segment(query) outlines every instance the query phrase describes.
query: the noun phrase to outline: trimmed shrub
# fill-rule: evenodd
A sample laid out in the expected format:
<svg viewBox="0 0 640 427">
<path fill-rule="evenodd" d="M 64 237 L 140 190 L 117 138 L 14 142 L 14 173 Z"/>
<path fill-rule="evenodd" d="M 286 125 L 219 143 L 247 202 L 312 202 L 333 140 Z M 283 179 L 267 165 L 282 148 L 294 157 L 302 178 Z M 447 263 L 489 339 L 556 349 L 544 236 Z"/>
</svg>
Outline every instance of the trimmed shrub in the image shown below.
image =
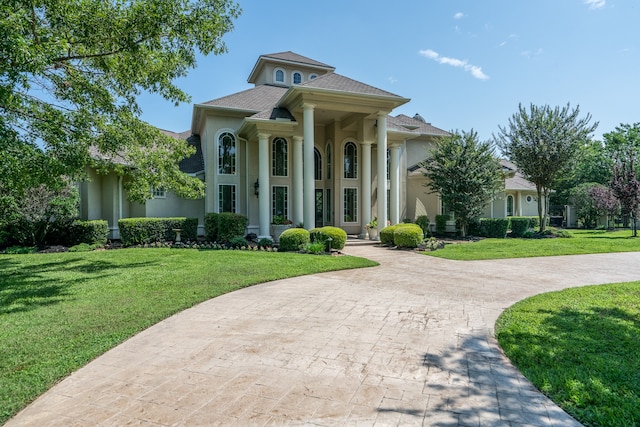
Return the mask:
<svg viewBox="0 0 640 427">
<path fill-rule="evenodd" d="M 436 215 L 435 221 L 436 227 L 436 233 L 440 235 L 444 235 L 446 232 L 446 222 L 449 220 L 450 216 L 448 215 Z"/>
<path fill-rule="evenodd" d="M 235 236 L 237 237 L 232 238 L 229 243 L 229 247 L 236 248 L 246 247 L 250 244 L 249 243 L 244 237 L 240 236 Z"/>
<path fill-rule="evenodd" d="M 206 213 L 204 219 L 204 223 L 205 235 L 208 240 L 214 242 L 218 240 L 218 213 Z"/>
<path fill-rule="evenodd" d="M 398 225 L 391 225 L 382 229 L 379 234 L 381 244 L 388 246 L 390 246 L 394 245 L 394 233 Z"/>
<path fill-rule="evenodd" d="M 87 221 L 77 220 L 72 223 L 69 232 L 69 237 L 71 245 L 77 245 L 83 243 L 90 245 L 98 244 L 103 245 L 107 243 L 108 233 L 109 233 L 108 222 L 105 220 L 91 220 Z"/>
<path fill-rule="evenodd" d="M 219 213 L 217 217 L 218 221 L 217 236 L 217 241 L 221 243 L 225 243 L 229 242 L 236 237 L 245 235 L 248 220 L 246 216 L 234 213 L 225 212 L 227 213 Z"/>
<path fill-rule="evenodd" d="M 260 239 L 257 244 L 259 248 L 273 247 L 273 240 L 270 238 L 266 237 Z"/>
<path fill-rule="evenodd" d="M 280 236 L 279 243 L 279 249 L 282 251 L 296 251 L 300 250 L 301 246 L 303 247 L 310 242 L 310 234 L 308 230 L 297 228 L 289 228 L 291 229 L 284 230 Z"/>
<path fill-rule="evenodd" d="M 402 224 L 397 226 L 393 234 L 394 238 L 394 243 L 397 247 L 406 248 L 416 248 L 423 241 L 424 237 L 422 228 L 416 224 Z"/>
<path fill-rule="evenodd" d="M 480 221 L 480 219 L 476 218 L 469 220 L 469 222 L 467 225 L 467 236 L 483 236 L 484 234 Z"/>
<path fill-rule="evenodd" d="M 175 240 L 176 234 L 173 229 L 181 229 L 181 240 L 195 240 L 197 236 L 197 218 L 125 218 L 119 220 L 118 223 L 122 244 L 125 246 L 171 241 Z"/>
<path fill-rule="evenodd" d="M 429 232 L 429 227 L 430 221 L 428 216 L 426 215 L 421 215 L 416 218 L 415 223 L 416 224 L 422 229 L 423 235 L 424 237 L 428 236 Z"/>
<path fill-rule="evenodd" d="M 520 238 L 524 236 L 524 235 L 531 227 L 531 219 L 527 217 L 510 217 L 510 221 L 511 237 L 516 237 Z"/>
<path fill-rule="evenodd" d="M 483 237 L 496 238 L 505 238 L 508 230 L 509 224 L 509 219 L 505 218 L 480 218 L 481 229 Z"/>
<path fill-rule="evenodd" d="M 347 233 L 343 230 L 337 227 L 329 226 L 323 226 L 325 227 L 315 228 L 310 230 L 310 236 L 312 242 L 319 241 L 325 243 L 328 237 L 331 237 L 331 249 L 338 250 L 342 250 L 346 243 L 347 237 Z"/>
</svg>

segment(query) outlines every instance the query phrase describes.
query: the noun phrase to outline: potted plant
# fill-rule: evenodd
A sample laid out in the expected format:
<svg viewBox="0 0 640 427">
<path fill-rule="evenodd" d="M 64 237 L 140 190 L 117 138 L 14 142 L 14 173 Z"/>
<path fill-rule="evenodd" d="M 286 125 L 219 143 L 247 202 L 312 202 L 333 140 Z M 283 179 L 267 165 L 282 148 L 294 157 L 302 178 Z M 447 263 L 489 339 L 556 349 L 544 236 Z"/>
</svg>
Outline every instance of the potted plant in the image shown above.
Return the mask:
<svg viewBox="0 0 640 427">
<path fill-rule="evenodd" d="M 283 231 L 292 227 L 292 221 L 288 219 L 282 215 L 275 215 L 272 220 L 272 227 L 271 225 L 272 231 L 273 241 L 275 244 L 279 244 L 279 239 L 280 235 Z"/>
<path fill-rule="evenodd" d="M 374 217 L 371 221 L 366 224 L 365 227 L 367 230 L 368 235 L 370 240 L 376 240 L 378 232 L 377 227 L 377 217 Z"/>
</svg>

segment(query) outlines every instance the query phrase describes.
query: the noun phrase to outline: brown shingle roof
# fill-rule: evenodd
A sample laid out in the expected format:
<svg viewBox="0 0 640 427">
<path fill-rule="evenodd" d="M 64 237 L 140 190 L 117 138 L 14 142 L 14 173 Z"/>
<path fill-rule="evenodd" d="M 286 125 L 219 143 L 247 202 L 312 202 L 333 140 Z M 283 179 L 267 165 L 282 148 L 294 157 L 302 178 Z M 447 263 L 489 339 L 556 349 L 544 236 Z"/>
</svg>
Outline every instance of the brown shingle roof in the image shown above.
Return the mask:
<svg viewBox="0 0 640 427">
<path fill-rule="evenodd" d="M 295 53 L 291 51 L 284 52 L 276 53 L 261 55 L 261 57 L 296 63 L 313 66 L 320 67 L 335 69 L 336 68 L 326 64 L 309 58 Z"/>
<path fill-rule="evenodd" d="M 273 108 L 277 102 L 288 89 L 284 87 L 265 85 L 261 85 L 237 93 L 202 103 L 204 105 L 244 110 L 258 112 Z"/>
<path fill-rule="evenodd" d="M 501 159 L 500 162 L 501 165 L 506 172 L 511 172 L 513 176 L 508 176 L 505 180 L 505 190 L 523 190 L 536 191 L 536 187 L 535 184 L 525 179 L 523 175 L 519 172 L 517 166 L 511 162 L 505 159 Z"/>
<path fill-rule="evenodd" d="M 357 94 L 373 95 L 394 97 L 401 98 L 400 96 L 366 84 L 349 78 L 335 73 L 329 73 L 308 81 L 298 86 L 340 91 Z"/>
<path fill-rule="evenodd" d="M 389 117 L 388 123 L 393 126 L 398 127 L 400 126 L 410 131 L 426 135 L 441 136 L 448 136 L 450 133 L 443 130 L 435 127 L 429 123 L 424 122 L 407 116 L 403 114 L 394 117 L 390 116 Z"/>
</svg>

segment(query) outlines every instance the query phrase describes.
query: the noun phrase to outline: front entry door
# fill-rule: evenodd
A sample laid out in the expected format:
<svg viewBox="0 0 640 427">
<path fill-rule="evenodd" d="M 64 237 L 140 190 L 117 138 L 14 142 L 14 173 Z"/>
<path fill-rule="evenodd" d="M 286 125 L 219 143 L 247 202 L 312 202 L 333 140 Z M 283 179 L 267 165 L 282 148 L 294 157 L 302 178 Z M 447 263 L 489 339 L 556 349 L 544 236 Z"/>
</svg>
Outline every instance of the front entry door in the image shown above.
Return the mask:
<svg viewBox="0 0 640 427">
<path fill-rule="evenodd" d="M 315 227 L 317 228 L 323 226 L 323 216 L 324 212 L 323 195 L 323 189 L 315 189 Z"/>
</svg>

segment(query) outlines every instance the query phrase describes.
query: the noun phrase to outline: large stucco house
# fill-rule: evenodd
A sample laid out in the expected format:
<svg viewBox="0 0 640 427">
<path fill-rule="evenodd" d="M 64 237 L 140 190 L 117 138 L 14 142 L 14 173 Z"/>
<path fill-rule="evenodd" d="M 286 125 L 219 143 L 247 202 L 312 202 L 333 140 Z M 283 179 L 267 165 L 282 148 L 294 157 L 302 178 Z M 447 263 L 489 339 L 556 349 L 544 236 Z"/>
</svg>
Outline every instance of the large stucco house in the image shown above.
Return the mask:
<svg viewBox="0 0 640 427">
<path fill-rule="evenodd" d="M 367 222 L 377 217 L 378 227 L 426 214 L 432 219 L 443 210 L 438 195 L 429 193 L 419 166 L 436 139 L 449 134 L 427 122 L 420 116 L 392 115 L 394 109 L 407 103 L 408 99 L 338 74 L 332 66 L 291 52 L 261 55 L 247 78 L 252 88 L 220 98 L 194 105 L 190 130 L 180 133 L 166 132 L 176 138 L 186 139 L 197 148 L 196 154 L 180 163 L 182 170 L 206 181 L 206 196 L 199 200 L 185 200 L 161 189 L 152 189 L 154 197 L 145 204 L 129 202 L 122 184 L 126 178 L 113 174 L 99 175 L 90 170 L 90 180 L 81 185 L 81 215 L 87 219 L 105 219 L 109 222 L 112 238 L 119 238 L 117 222 L 119 218 L 144 216 L 151 217 L 186 216 L 199 217 L 201 233 L 205 212 L 235 212 L 247 215 L 249 223 L 247 232 L 262 237 L 270 236 L 273 217 L 284 217 L 307 228 L 332 224 L 351 234 L 365 235 Z M 531 215 L 530 187 L 521 182 L 492 202 L 486 216 Z"/>
</svg>

